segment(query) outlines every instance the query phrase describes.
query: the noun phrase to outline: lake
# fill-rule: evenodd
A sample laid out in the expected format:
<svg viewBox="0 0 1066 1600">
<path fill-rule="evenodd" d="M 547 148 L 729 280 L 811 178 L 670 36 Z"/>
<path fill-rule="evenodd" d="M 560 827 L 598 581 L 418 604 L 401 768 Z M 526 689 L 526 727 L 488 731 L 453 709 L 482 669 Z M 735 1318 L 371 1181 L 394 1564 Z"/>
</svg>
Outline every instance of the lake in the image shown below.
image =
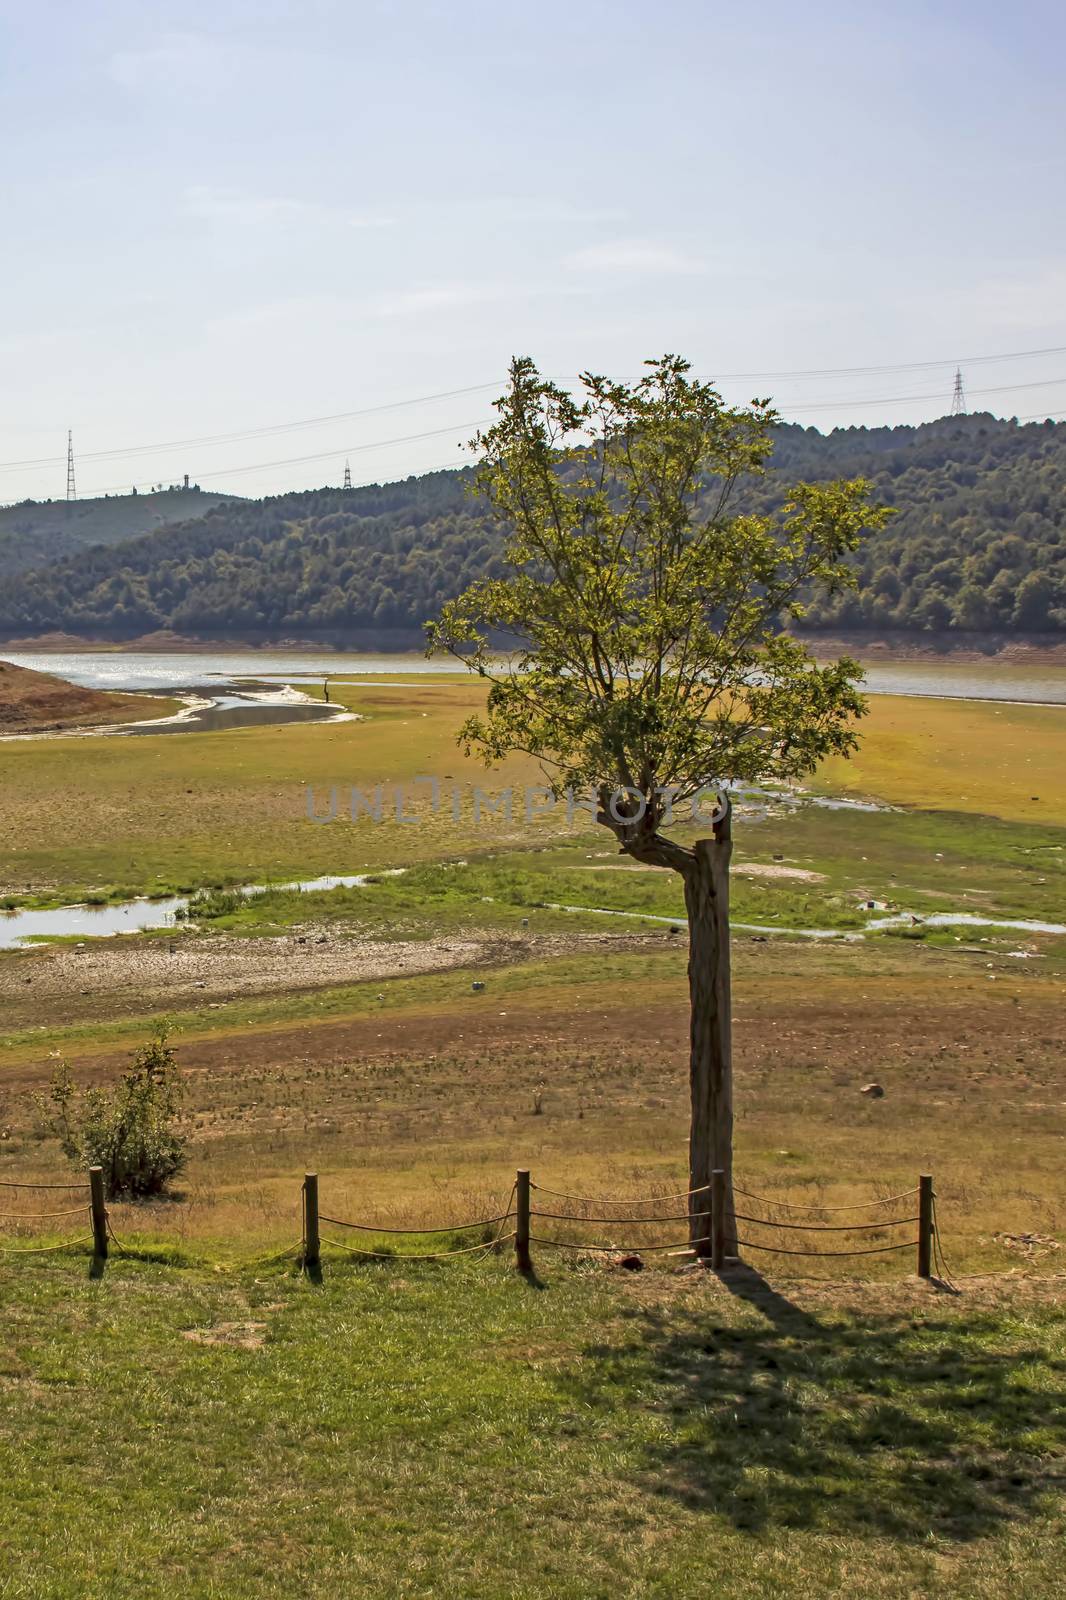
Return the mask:
<svg viewBox="0 0 1066 1600">
<path fill-rule="evenodd" d="M 428 673 L 464 673 L 462 663 L 446 658 L 429 661 L 421 654 L 344 654 L 329 652 L 246 651 L 189 653 L 100 651 L 3 653 L 4 659 L 35 670 L 53 673 L 78 684 L 104 690 L 139 690 L 159 693 L 197 689 L 221 696 L 242 680 L 294 685 L 347 676 L 386 679 L 396 675 Z M 922 662 L 874 664 L 866 668 L 866 690 L 873 694 L 998 700 L 1066 704 L 1066 665 L 1026 666 L 995 662 Z"/>
</svg>

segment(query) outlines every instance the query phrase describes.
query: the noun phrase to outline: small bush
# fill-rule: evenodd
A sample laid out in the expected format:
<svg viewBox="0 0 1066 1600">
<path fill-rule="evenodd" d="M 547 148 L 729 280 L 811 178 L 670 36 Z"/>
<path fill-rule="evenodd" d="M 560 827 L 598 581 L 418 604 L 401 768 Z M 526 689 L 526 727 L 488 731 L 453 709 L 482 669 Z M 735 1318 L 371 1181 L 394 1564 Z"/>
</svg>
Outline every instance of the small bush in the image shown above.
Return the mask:
<svg viewBox="0 0 1066 1600">
<path fill-rule="evenodd" d="M 134 1056 L 134 1064 L 113 1090 L 91 1088 L 78 1095 L 65 1062 L 54 1073 L 48 1099 L 39 1103 L 49 1132 L 58 1137 L 65 1156 L 80 1169 L 97 1164 L 103 1168 L 106 1193 L 112 1197 L 141 1198 L 162 1193 L 187 1162 L 187 1141 L 177 1128 L 184 1088 L 173 1050 L 168 1043 L 168 1028 L 161 1023 Z"/>
<path fill-rule="evenodd" d="M 206 920 L 234 915 L 247 908 L 252 901 L 258 897 L 245 894 L 238 890 L 213 888 L 200 890 L 190 899 L 186 914 L 190 918 Z"/>
</svg>

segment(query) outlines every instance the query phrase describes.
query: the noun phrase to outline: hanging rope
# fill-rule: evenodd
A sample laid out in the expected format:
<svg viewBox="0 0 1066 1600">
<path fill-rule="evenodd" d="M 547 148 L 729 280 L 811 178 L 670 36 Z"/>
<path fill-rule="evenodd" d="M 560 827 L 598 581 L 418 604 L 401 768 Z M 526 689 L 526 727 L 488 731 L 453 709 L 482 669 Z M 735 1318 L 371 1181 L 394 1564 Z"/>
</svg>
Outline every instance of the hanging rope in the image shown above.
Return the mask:
<svg viewBox="0 0 1066 1600">
<path fill-rule="evenodd" d="M 764 1197 L 734 1186 L 734 1193 L 768 1206 L 795 1211 L 814 1211 L 826 1214 L 835 1214 L 866 1209 L 875 1206 L 887 1205 L 907 1198 L 919 1192 L 917 1186 L 900 1194 L 879 1199 L 844 1206 L 832 1207 L 799 1204 Z"/>
<path fill-rule="evenodd" d="M 810 1257 L 834 1257 L 855 1256 L 889 1252 L 916 1248 L 917 1241 L 905 1241 L 900 1244 L 841 1251 L 797 1250 L 780 1247 L 759 1245 L 752 1242 L 733 1238 L 725 1240 L 727 1244 L 768 1253 L 783 1254 Z"/>
<path fill-rule="evenodd" d="M 598 1225 L 663 1223 L 675 1221 L 688 1221 L 691 1213 L 671 1214 L 663 1216 L 632 1216 L 592 1217 L 567 1213 L 560 1213 L 531 1209 L 530 1215 L 555 1220 L 565 1220 Z M 707 1212 L 693 1214 L 707 1216 Z"/>
<path fill-rule="evenodd" d="M 365 1250 L 350 1246 L 342 1241 L 323 1236 L 321 1242 L 332 1245 L 360 1257 L 395 1262 L 402 1262 L 418 1260 L 443 1260 L 451 1257 L 489 1251 L 502 1242 L 512 1239 L 515 1235 L 513 1230 L 510 1234 L 499 1236 L 477 1245 L 444 1252 L 424 1253 L 402 1253 L 380 1252 Z"/>
<path fill-rule="evenodd" d="M 435 1235 L 466 1231 L 480 1227 L 489 1227 L 505 1222 L 515 1214 L 512 1210 L 498 1216 L 467 1223 L 434 1228 L 393 1228 L 347 1221 L 320 1213 L 320 1221 L 350 1229 L 377 1234 L 396 1235 L 416 1237 L 427 1235 Z"/>
<path fill-rule="evenodd" d="M 77 1206 L 56 1211 L 37 1213 L 30 1212 L 18 1213 L 0 1212 L 0 1219 L 18 1221 L 62 1217 L 84 1212 L 87 1208 L 83 1204 Z"/>
<path fill-rule="evenodd" d="M 625 1204 L 629 1205 L 660 1204 L 689 1198 L 694 1195 L 706 1193 L 710 1189 L 710 1185 L 703 1185 L 691 1190 L 665 1195 L 651 1196 L 646 1198 L 590 1197 L 551 1189 L 531 1181 L 530 1189 L 558 1198 L 591 1205 Z"/>
<path fill-rule="evenodd" d="M 93 1242 L 91 1235 L 68 1240 L 56 1245 L 29 1247 L 0 1247 L 0 1254 L 27 1254 L 56 1252 L 69 1249 L 74 1246 Z"/>
<path fill-rule="evenodd" d="M 917 1215 L 909 1217 L 861 1224 L 829 1225 L 816 1223 L 802 1224 L 782 1222 L 735 1212 L 736 1219 L 754 1223 L 758 1225 L 795 1231 L 820 1231 L 845 1232 L 879 1230 L 891 1227 L 920 1221 Z"/>
<path fill-rule="evenodd" d="M 665 1244 L 617 1245 L 600 1245 L 588 1244 L 577 1241 L 556 1240 L 530 1233 L 530 1241 L 552 1247 L 615 1254 L 631 1254 L 635 1255 L 645 1252 L 670 1250 L 679 1252 L 693 1248 L 697 1245 L 710 1243 L 710 1235 L 695 1240 L 675 1241 Z"/>
<path fill-rule="evenodd" d="M 88 1192 L 90 1186 L 84 1182 L 74 1184 L 68 1183 L 46 1183 L 26 1182 L 11 1180 L 0 1180 L 0 1187 L 16 1189 L 81 1191 Z"/>
<path fill-rule="evenodd" d="M 934 1252 L 937 1268 L 937 1276 L 958 1292 L 958 1287 L 951 1275 L 947 1266 L 943 1253 L 938 1222 L 935 1189 L 932 1198 L 933 1241 Z"/>
</svg>

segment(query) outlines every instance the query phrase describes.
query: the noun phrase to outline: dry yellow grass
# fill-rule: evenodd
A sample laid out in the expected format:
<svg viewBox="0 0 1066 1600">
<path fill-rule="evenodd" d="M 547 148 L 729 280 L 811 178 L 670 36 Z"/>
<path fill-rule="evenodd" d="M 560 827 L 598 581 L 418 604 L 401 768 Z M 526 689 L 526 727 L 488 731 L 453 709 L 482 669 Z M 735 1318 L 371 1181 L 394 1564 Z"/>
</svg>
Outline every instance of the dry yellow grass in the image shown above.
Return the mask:
<svg viewBox="0 0 1066 1600">
<path fill-rule="evenodd" d="M 862 743 L 852 759 L 831 758 L 819 770 L 817 785 L 822 791 L 872 795 L 898 804 L 1060 825 L 1066 822 L 1066 707 L 880 696 L 871 698 L 869 715 L 861 725 Z"/>
<path fill-rule="evenodd" d="M 648 950 L 602 961 L 571 962 L 567 982 L 554 964 L 490 973 L 485 994 L 473 995 L 458 973 L 451 996 L 374 1008 L 362 1015 L 206 1035 L 180 1044 L 187 1072 L 193 1157 L 180 1199 L 145 1208 L 116 1207 L 116 1229 L 243 1254 L 296 1239 L 301 1175 L 310 1167 L 321 1172 L 323 1209 L 333 1216 L 415 1228 L 496 1215 L 520 1164 L 544 1185 L 578 1195 L 670 1194 L 685 1186 L 686 1031 L 683 953 Z M 742 945 L 737 949 L 737 1182 L 770 1200 L 829 1207 L 904 1192 L 927 1169 L 938 1179 L 947 1249 L 957 1270 L 1024 1269 L 1056 1263 L 1051 1244 L 1012 1247 L 996 1235 L 1061 1236 L 1066 1185 L 1061 1160 L 1066 1114 L 1057 1067 L 1066 1038 L 1061 982 L 998 965 L 993 984 L 982 958 L 903 945 L 871 949 Z M 55 1176 L 61 1165 L 54 1147 L 34 1144 L 27 1092 L 43 1087 L 53 1062 L 45 1055 L 4 1075 L 9 1132 L 0 1173 Z M 784 1257 L 776 1270 L 885 1277 L 914 1269 L 908 1254 L 809 1263 Z M 111 1076 L 122 1056 L 75 1051 L 71 1061 L 85 1082 Z M 625 1244 L 682 1238 L 684 1227 L 630 1229 Z M 827 1247 L 889 1242 L 914 1232 L 820 1238 Z M 791 1248 L 794 1236 L 765 1228 L 747 1236 Z M 871 1102 L 858 1092 L 872 1078 L 886 1086 L 885 1099 Z M 593 1226 L 575 1235 L 592 1243 L 620 1238 Z"/>
</svg>

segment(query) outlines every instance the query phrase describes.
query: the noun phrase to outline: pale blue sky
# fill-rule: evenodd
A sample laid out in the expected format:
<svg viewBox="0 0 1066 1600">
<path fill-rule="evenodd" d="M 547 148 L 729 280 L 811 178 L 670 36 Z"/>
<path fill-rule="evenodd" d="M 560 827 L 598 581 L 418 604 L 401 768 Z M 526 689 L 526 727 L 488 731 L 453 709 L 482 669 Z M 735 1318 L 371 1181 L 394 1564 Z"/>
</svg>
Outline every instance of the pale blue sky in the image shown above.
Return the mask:
<svg viewBox="0 0 1066 1600">
<path fill-rule="evenodd" d="M 483 420 L 512 353 L 531 354 L 547 372 L 635 372 L 645 356 L 679 350 L 708 376 L 936 362 L 938 367 L 836 377 L 722 378 L 731 399 L 772 392 L 787 415 L 816 424 L 925 420 L 946 410 L 955 360 L 1066 345 L 1063 66 L 1066 26 L 1058 3 L 772 0 L 755 7 L 683 0 L 558 3 L 291 0 L 13 4 L 0 0 L 0 162 L 4 243 L 0 257 L 0 500 L 64 493 L 65 428 L 74 427 L 81 493 L 191 474 L 205 484 L 251 494 L 339 480 L 349 452 L 356 483 L 458 462 L 457 443 Z M 1066 353 L 965 366 L 972 405 L 1007 415 L 1066 414 Z M 482 385 L 475 393 L 286 432 L 280 425 Z M 93 453 L 277 427 L 262 437 L 94 458 Z"/>
</svg>

